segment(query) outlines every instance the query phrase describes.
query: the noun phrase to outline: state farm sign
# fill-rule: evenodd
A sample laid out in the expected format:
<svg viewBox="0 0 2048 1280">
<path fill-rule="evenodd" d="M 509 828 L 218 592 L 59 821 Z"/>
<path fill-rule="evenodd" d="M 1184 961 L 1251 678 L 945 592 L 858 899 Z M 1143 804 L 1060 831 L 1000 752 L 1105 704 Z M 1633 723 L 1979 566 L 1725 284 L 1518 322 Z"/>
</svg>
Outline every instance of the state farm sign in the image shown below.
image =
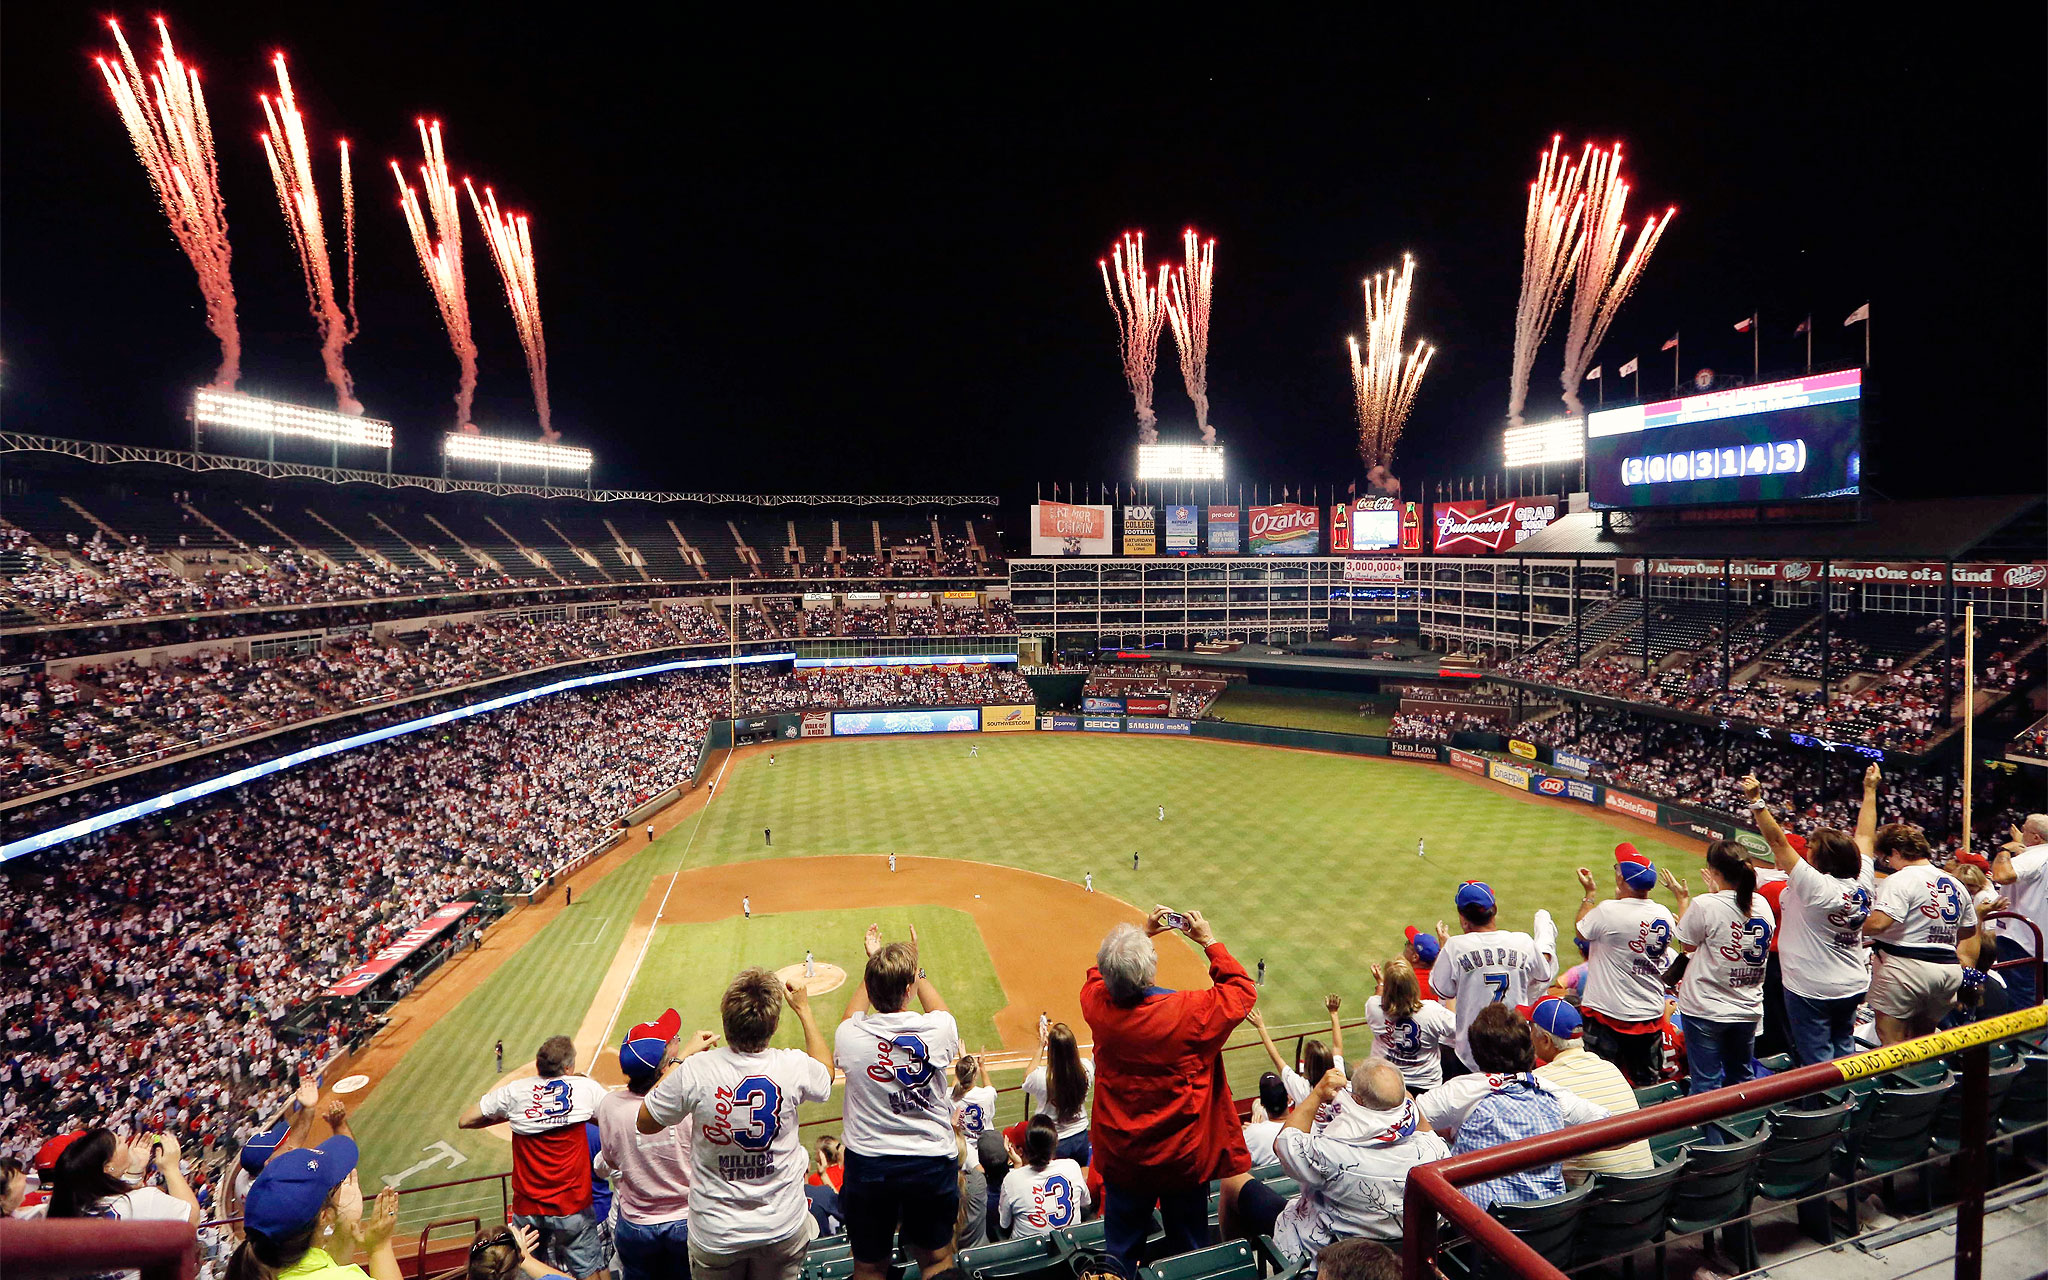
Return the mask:
<svg viewBox="0 0 2048 1280">
<path fill-rule="evenodd" d="M 1544 497 L 1508 500 L 1492 504 L 1477 501 L 1435 502 L 1432 511 L 1434 525 L 1433 552 L 1469 554 L 1503 551 L 1523 541 L 1559 518 L 1557 499 Z"/>
</svg>

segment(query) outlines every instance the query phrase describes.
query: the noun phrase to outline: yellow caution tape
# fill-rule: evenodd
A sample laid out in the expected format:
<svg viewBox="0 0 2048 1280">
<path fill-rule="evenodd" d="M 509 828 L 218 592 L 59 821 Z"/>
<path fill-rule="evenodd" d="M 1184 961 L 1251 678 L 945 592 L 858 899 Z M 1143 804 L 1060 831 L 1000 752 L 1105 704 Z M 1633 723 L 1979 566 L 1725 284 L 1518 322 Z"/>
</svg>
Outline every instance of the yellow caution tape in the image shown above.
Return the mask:
<svg viewBox="0 0 2048 1280">
<path fill-rule="evenodd" d="M 1884 1073 L 2026 1032 L 2048 1027 L 2048 1005 L 2038 1005 L 1947 1031 L 1838 1059 L 1834 1063 L 1845 1081 Z"/>
</svg>

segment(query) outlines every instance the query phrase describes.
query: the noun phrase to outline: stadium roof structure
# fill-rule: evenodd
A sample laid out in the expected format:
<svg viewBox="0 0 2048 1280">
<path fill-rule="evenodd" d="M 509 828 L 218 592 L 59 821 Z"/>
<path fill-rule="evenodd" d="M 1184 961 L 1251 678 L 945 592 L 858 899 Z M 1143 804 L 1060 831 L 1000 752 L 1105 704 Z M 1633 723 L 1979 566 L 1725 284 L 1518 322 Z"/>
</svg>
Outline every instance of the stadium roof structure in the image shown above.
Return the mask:
<svg viewBox="0 0 2048 1280">
<path fill-rule="evenodd" d="M 146 463 L 172 466 L 197 473 L 235 471 L 271 478 L 306 478 L 339 485 L 360 483 L 390 489 L 416 488 L 443 493 L 466 492 L 499 496 L 579 499 L 599 503 L 634 501 L 773 506 L 957 506 L 998 507 L 1001 501 L 994 495 L 940 494 L 857 495 L 847 494 L 753 494 L 624 490 L 466 480 L 269 460 L 264 458 L 74 440 L 0 430 L 0 453 L 51 453 L 99 464 Z"/>
<path fill-rule="evenodd" d="M 1865 502 L 1861 520 L 1841 523 L 1659 523 L 1604 521 L 1600 512 L 1572 512 L 1529 537 L 1506 554 L 1515 556 L 1620 557 L 1775 559 L 1934 560 L 2000 557 L 2032 561 L 2048 553 L 2048 500 L 2036 494 L 1979 497 Z"/>
</svg>

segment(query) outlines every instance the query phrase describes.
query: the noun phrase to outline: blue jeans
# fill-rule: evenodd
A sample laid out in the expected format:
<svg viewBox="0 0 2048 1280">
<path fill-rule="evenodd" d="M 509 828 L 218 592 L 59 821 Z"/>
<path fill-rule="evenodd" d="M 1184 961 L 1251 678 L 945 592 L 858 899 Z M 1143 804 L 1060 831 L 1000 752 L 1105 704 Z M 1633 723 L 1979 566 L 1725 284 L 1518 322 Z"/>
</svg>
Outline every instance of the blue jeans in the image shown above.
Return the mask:
<svg viewBox="0 0 2048 1280">
<path fill-rule="evenodd" d="M 602 1226 L 590 1208 L 573 1215 L 514 1215 L 514 1221 L 534 1231 L 538 1238 L 537 1256 L 546 1264 L 558 1267 L 572 1276 L 584 1276 L 601 1269 L 605 1263 L 605 1244 Z"/>
<path fill-rule="evenodd" d="M 680 1277 L 688 1274 L 688 1219 L 648 1225 L 635 1224 L 620 1215 L 614 1227 L 614 1241 L 621 1270 L 626 1280 L 661 1280 L 665 1277 Z"/>
<path fill-rule="evenodd" d="M 2035 987 L 2034 972 L 2032 964 L 1998 971 L 2005 984 L 2011 1009 L 2030 1008 L 2041 999 Z M 1996 940 L 1996 960 L 2004 961 L 2031 957 L 2031 953 L 2008 936 L 2000 935 Z"/>
<path fill-rule="evenodd" d="M 1783 991 L 1784 1005 L 1795 1060 L 1801 1065 L 1814 1065 L 1857 1052 L 1854 1038 L 1856 1013 L 1864 998 L 1863 994 L 1821 999 L 1802 997 L 1788 988 Z"/>
<path fill-rule="evenodd" d="M 1055 1158 L 1071 1159 L 1085 1167 L 1090 1163 L 1092 1149 L 1089 1132 L 1084 1130 L 1079 1133 L 1059 1140 L 1056 1149 Z"/>
<path fill-rule="evenodd" d="M 1690 1071 L 1690 1093 L 1694 1096 L 1731 1084 L 1743 1083 L 1753 1078 L 1752 1066 L 1755 1024 L 1713 1022 L 1689 1016 L 1684 1018 L 1684 1037 Z"/>
<path fill-rule="evenodd" d="M 1208 1220 L 1208 1186 L 1203 1183 L 1186 1188 L 1160 1192 L 1136 1190 L 1105 1184 L 1104 1246 L 1129 1277 L 1137 1274 L 1139 1254 L 1151 1230 L 1154 1205 L 1161 1211 L 1165 1237 L 1162 1257 L 1188 1252 L 1206 1243 Z"/>
</svg>

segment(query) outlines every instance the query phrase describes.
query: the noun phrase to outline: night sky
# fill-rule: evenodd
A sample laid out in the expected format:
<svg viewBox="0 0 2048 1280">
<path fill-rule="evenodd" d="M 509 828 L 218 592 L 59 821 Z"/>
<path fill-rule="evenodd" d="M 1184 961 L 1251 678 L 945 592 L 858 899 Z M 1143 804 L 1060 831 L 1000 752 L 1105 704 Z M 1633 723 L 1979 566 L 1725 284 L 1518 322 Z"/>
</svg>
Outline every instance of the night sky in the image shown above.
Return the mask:
<svg viewBox="0 0 2048 1280">
<path fill-rule="evenodd" d="M 402 469 L 432 469 L 456 370 L 398 212 L 388 159 L 416 166 L 415 115 L 442 118 L 452 164 L 533 217 L 557 429 L 600 456 L 600 484 L 763 491 L 1031 491 L 1037 481 L 1128 481 L 1135 431 L 1095 263 L 1123 228 L 1145 227 L 1156 258 L 1189 222 L 1220 240 L 1209 394 L 1237 479 L 1342 485 L 1356 475 L 1344 337 L 1360 327 L 1359 279 L 1414 252 L 1420 263 L 1410 330 L 1439 346 L 1395 470 L 1413 482 L 1498 465 L 1526 185 L 1549 135 L 1625 139 L 1637 211 L 1677 203 L 1681 213 L 1599 356 L 1607 370 L 1640 353 L 1646 399 L 1672 380 L 1662 340 L 1682 329 L 1684 368 L 1749 374 L 1750 342 L 1732 323 L 1761 311 L 1763 373 L 1797 373 L 1805 354 L 1793 326 L 1812 313 L 1816 368 L 1855 362 L 1863 337 L 1841 320 L 1867 300 L 1875 317 L 1870 485 L 1892 495 L 2043 490 L 2044 153 L 2043 11 L 2014 9 L 1998 23 L 1869 25 L 1876 8 L 1803 27 L 1774 10 L 1694 9 L 1686 27 L 1645 28 L 1640 8 L 1572 19 L 1606 34 L 1547 41 L 1537 8 L 1469 9 L 1453 27 L 1281 25 L 1278 12 L 1207 28 L 1156 9 L 1146 30 L 1053 25 L 1038 14 L 958 11 L 905 29 L 824 30 L 798 9 L 738 31 L 672 6 L 641 22 L 610 6 L 562 6 L 539 22 L 522 6 L 207 5 L 168 8 L 180 54 L 201 67 L 219 140 L 244 343 L 242 390 L 331 405 L 297 271 L 256 139 L 271 50 L 285 49 L 328 182 L 337 134 L 357 145 L 361 336 L 347 356 L 368 411 L 397 424 Z M 10 4 L 0 36 L 0 405 L 11 429 L 136 443 L 183 444 L 182 404 L 217 362 L 189 265 L 175 247 L 89 57 L 110 46 L 98 8 Z M 477 420 L 488 432 L 537 431 L 518 343 L 473 218 L 464 239 L 482 369 Z M 1170 341 L 1162 341 L 1157 401 L 1167 439 L 1194 433 Z M 1559 328 L 1532 375 L 1531 420 L 1556 409 Z M 115 11 L 146 62 L 156 43 L 141 9 Z M 1512 11 L 1513 48 L 1474 32 Z"/>
</svg>

